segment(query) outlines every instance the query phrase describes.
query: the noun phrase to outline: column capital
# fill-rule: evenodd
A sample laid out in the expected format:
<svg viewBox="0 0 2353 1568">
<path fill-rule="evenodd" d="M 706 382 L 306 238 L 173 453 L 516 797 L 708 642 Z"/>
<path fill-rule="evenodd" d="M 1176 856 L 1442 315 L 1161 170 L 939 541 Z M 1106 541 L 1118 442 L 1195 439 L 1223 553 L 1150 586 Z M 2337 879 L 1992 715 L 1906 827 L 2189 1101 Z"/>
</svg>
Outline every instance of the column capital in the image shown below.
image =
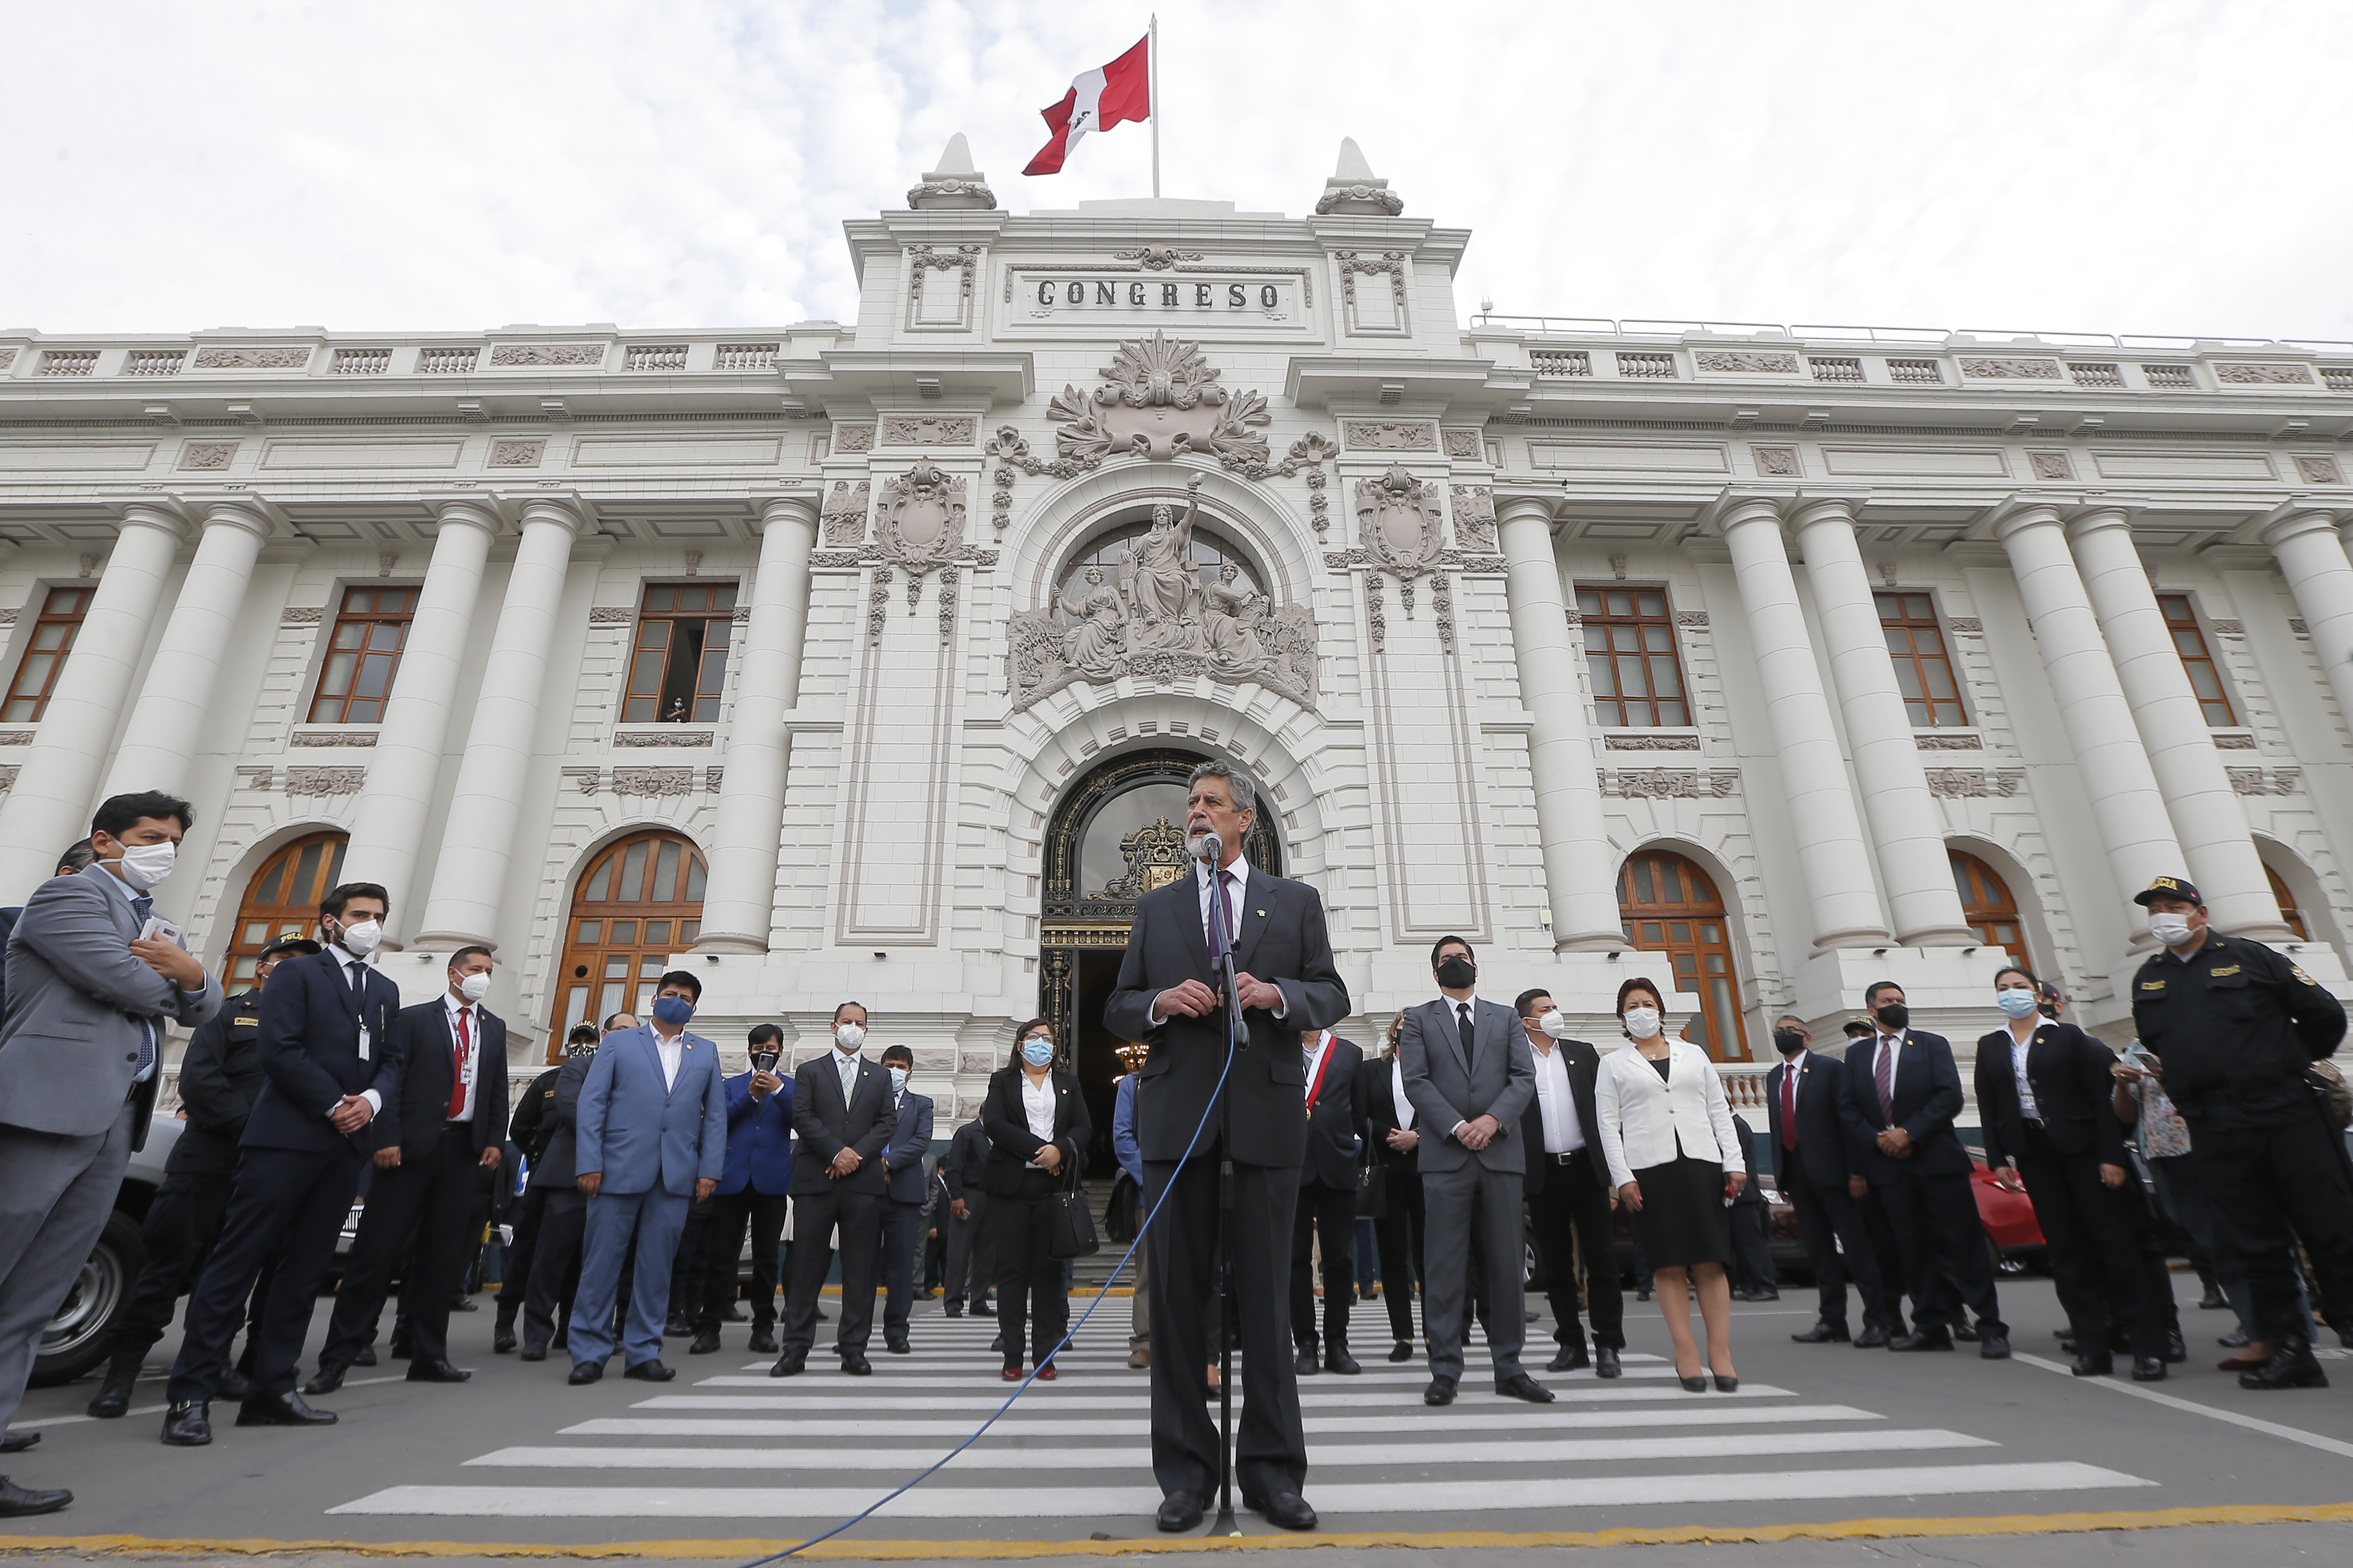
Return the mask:
<svg viewBox="0 0 2353 1568">
<path fill-rule="evenodd" d="M 1520 495 L 1496 498 L 1497 518 L 1499 522 L 1534 520 L 1542 521 L 1549 528 L 1556 519 L 1555 503 L 1546 497 Z"/>
<path fill-rule="evenodd" d="M 762 499 L 758 501 L 758 521 L 763 531 L 769 527 L 787 523 L 797 523 L 815 529 L 819 519 L 819 505 L 813 494 L 788 492 Z"/>
<path fill-rule="evenodd" d="M 1778 533 L 1784 506 L 1794 499 L 1795 491 L 1728 489 L 1703 511 L 1699 520 L 1703 527 L 1712 528 L 1721 536 L 1728 538 L 1734 531 L 1761 522 L 1771 523 Z"/>
<path fill-rule="evenodd" d="M 494 538 L 501 521 L 496 502 L 491 498 L 470 496 L 435 498 L 431 500 L 437 521 L 441 527 L 471 526 Z"/>
<path fill-rule="evenodd" d="M 518 508 L 522 522 L 527 527 L 535 522 L 557 524 L 576 537 L 587 529 L 594 514 L 592 505 L 573 492 L 555 492 L 506 497 Z"/>
<path fill-rule="evenodd" d="M 2339 524 L 2353 517 L 2353 510 L 2317 504 L 2311 498 L 2297 496 L 2281 503 L 2257 522 L 2257 535 L 2265 545 L 2275 548 L 2287 541 L 2318 531 L 2335 531 Z"/>
<path fill-rule="evenodd" d="M 2043 525 L 2058 526 L 2063 519 L 2063 503 L 2055 498 L 2033 492 L 2021 492 L 1999 503 L 1985 515 L 1983 521 L 1995 539 L 2006 542 L 2017 533 L 2028 528 Z"/>
<path fill-rule="evenodd" d="M 267 539 L 272 531 L 274 510 L 257 498 L 233 497 L 207 498 L 204 503 L 205 526 L 208 531 L 215 527 L 237 527 L 245 529 L 259 539 Z"/>
<path fill-rule="evenodd" d="M 1784 504 L 1784 516 L 1792 531 L 1800 531 L 1820 522 L 1835 520 L 1852 528 L 1857 521 L 1857 501 L 1862 498 L 1843 494 L 1807 494 L 1802 492 Z"/>
<path fill-rule="evenodd" d="M 2140 509 L 2120 502 L 2094 502 L 2070 510 L 2066 515 L 2066 530 L 2070 539 L 2081 539 L 2088 535 L 2117 529 L 2129 530 L 2133 518 Z"/>
<path fill-rule="evenodd" d="M 169 534 L 175 540 L 184 540 L 190 531 L 190 521 L 185 508 L 175 500 L 157 500 L 133 502 L 121 506 L 119 521 L 125 527 L 136 525 L 151 528 Z"/>
</svg>

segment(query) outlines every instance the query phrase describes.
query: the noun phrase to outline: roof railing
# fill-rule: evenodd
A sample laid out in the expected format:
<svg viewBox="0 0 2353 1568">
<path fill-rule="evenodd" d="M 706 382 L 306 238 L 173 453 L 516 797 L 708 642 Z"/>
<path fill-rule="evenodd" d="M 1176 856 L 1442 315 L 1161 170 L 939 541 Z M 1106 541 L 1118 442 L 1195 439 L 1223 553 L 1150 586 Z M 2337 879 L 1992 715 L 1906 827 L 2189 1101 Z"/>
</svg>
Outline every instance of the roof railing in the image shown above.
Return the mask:
<svg viewBox="0 0 2353 1568">
<path fill-rule="evenodd" d="M 1540 334 L 1594 334 L 1627 337 L 1683 337 L 1694 333 L 1835 342 L 1942 343 L 1955 337 L 1973 338 L 1982 343 L 2031 342 L 2061 348 L 2176 353 L 2218 350 L 2236 352 L 2305 350 L 2325 353 L 2353 351 L 2353 341 L 2113 334 L 2074 331 L 1892 327 L 1833 324 L 1783 324 L 1685 320 L 1583 318 L 1511 314 L 1482 310 L 1471 317 L 1472 328 L 1499 327 Z"/>
</svg>

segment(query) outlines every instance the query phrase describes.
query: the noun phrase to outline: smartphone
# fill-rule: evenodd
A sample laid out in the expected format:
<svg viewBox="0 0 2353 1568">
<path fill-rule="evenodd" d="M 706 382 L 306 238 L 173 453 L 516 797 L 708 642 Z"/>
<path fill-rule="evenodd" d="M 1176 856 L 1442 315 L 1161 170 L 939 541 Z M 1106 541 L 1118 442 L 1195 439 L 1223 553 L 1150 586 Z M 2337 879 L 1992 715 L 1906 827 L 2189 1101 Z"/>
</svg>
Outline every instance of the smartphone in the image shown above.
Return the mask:
<svg viewBox="0 0 2353 1568">
<path fill-rule="evenodd" d="M 773 1074 L 781 1054 L 774 1050 L 764 1050 L 751 1053 L 750 1059 L 754 1071 Z"/>
</svg>

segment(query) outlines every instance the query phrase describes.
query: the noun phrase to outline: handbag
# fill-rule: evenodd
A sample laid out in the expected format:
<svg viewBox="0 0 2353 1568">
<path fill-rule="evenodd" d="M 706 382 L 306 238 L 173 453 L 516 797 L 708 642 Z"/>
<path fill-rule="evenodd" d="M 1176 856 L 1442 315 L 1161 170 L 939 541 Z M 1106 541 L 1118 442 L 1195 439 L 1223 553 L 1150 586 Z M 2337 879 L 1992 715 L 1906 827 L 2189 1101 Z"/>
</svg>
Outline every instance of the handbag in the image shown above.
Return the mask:
<svg viewBox="0 0 2353 1568">
<path fill-rule="evenodd" d="M 1139 1191 L 1132 1176 L 1124 1168 L 1113 1182 L 1106 1206 L 1103 1227 L 1103 1235 L 1115 1245 L 1130 1245 L 1137 1239 Z"/>
<path fill-rule="evenodd" d="M 2341 1132 L 2353 1124 L 2353 1087 L 2333 1061 L 2323 1058 L 2314 1060 L 2306 1068 L 2306 1080 L 2331 1126 Z"/>
<path fill-rule="evenodd" d="M 1050 1196 L 1050 1216 L 1049 1255 L 1055 1259 L 1070 1259 L 1096 1253 L 1101 1246 L 1094 1221 L 1083 1193 L 1079 1189 L 1074 1160 L 1068 1164 L 1063 1184 Z"/>
<path fill-rule="evenodd" d="M 1388 1209 L 1386 1162 L 1371 1155 L 1368 1150 L 1366 1158 L 1361 1163 L 1358 1170 L 1356 1214 L 1358 1218 L 1377 1219 L 1386 1218 Z"/>
</svg>

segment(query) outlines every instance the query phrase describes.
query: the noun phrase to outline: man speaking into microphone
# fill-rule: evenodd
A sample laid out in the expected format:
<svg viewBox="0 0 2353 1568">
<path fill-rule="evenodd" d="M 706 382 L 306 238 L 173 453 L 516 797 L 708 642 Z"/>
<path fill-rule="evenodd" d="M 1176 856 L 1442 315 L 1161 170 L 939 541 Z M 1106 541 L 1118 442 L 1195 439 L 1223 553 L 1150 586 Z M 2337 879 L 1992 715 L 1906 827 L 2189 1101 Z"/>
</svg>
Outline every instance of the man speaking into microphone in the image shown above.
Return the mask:
<svg viewBox="0 0 2353 1568">
<path fill-rule="evenodd" d="M 1234 1470 L 1245 1504 L 1284 1529 L 1313 1529 L 1316 1516 L 1301 1496 L 1307 1464 L 1288 1315 L 1293 1222 L 1306 1139 L 1304 1033 L 1333 1027 L 1350 1012 L 1349 994 L 1334 964 L 1324 909 L 1314 889 L 1251 868 L 1240 849 L 1255 814 L 1252 784 L 1222 761 L 1200 764 L 1188 779 L 1187 835 L 1195 873 L 1141 898 L 1104 1025 L 1120 1037 L 1150 1045 L 1137 1095 L 1136 1131 L 1146 1177 L 1145 1212 L 1161 1204 L 1149 1233 L 1153 1467 L 1165 1497 L 1155 1522 L 1167 1532 L 1196 1527 L 1220 1480 L 1219 1435 L 1208 1412 L 1205 1383 L 1218 1291 L 1220 1157 L 1233 1163 L 1232 1253 L 1245 1403 Z M 1215 920 L 1223 916 L 1247 1037 L 1226 1070 L 1229 1029 Z M 1221 1071 L 1226 1073 L 1223 1112 L 1215 1103 Z"/>
</svg>

